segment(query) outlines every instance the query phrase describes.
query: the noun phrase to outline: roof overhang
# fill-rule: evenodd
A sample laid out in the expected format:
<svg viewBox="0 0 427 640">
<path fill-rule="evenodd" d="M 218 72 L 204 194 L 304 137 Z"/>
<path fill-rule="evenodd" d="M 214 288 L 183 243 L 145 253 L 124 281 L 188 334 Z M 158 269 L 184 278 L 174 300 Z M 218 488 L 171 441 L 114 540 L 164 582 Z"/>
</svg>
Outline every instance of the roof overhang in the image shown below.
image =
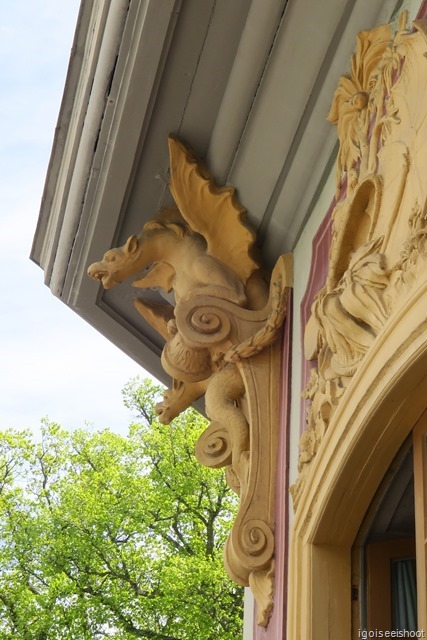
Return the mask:
<svg viewBox="0 0 427 640">
<path fill-rule="evenodd" d="M 161 0 L 82 0 L 82 4 L 31 258 L 43 268 L 46 283 L 52 292 L 159 379 L 166 380 L 159 359 L 164 340 L 139 316 L 132 303 L 135 293 L 127 284 L 106 292 L 87 277 L 87 266 L 101 257 L 106 250 L 124 242 L 131 233 L 137 233 L 159 207 L 169 203 L 167 138 L 170 132 L 180 137 L 204 160 L 218 183 L 234 184 L 254 226 L 258 229 L 260 248 L 269 267 L 281 253 L 292 250 L 330 170 L 335 157 L 336 131 L 325 120 L 339 76 L 345 71 L 358 32 L 391 19 L 396 0 L 330 0 L 318 4 L 307 0 Z"/>
</svg>

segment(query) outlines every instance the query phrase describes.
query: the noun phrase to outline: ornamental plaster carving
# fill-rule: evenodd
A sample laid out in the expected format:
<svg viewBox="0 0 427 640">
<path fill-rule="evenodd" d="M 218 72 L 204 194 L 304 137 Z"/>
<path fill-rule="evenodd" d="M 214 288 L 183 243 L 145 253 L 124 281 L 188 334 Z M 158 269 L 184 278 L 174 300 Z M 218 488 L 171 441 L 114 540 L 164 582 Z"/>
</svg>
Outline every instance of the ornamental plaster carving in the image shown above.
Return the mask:
<svg viewBox="0 0 427 640">
<path fill-rule="evenodd" d="M 108 289 L 134 276 L 133 285 L 141 290 L 157 287 L 174 294 L 175 303 L 154 304 L 139 296 L 135 303 L 137 310 L 166 340 L 162 355 L 163 368 L 173 377 L 173 384 L 158 407 L 159 419 L 166 424 L 204 393 L 210 424 L 197 443 L 196 456 L 201 463 L 213 468 L 225 467 L 228 483 L 240 497 L 240 507 L 224 551 L 225 566 L 230 577 L 238 583 L 252 588 L 258 605 L 258 623 L 266 627 L 272 607 L 274 576 L 274 507 L 280 361 L 280 345 L 277 339 L 285 316 L 292 269 L 290 255 L 282 256 L 277 263 L 268 286 L 253 253 L 255 234 L 245 223 L 244 210 L 237 200 L 233 188 L 217 188 L 204 169 L 178 140 L 170 137 L 170 188 L 177 206 L 159 211 L 137 236 L 131 236 L 124 246 L 107 251 L 102 260 L 89 266 L 88 274 Z"/>
<path fill-rule="evenodd" d="M 333 231 L 328 275 L 324 286 L 315 297 L 304 338 L 305 357 L 315 363 L 304 396 L 308 399 L 307 428 L 301 437 L 298 480 L 291 490 L 296 508 L 311 465 L 336 410 L 361 364 L 394 314 L 398 313 L 411 291 L 425 278 L 427 225 L 427 183 L 425 176 L 427 155 L 427 20 L 416 20 L 413 31 L 407 28 L 407 15 L 403 12 L 396 35 L 392 35 L 389 24 L 358 34 L 356 51 L 351 60 L 351 73 L 340 79 L 328 118 L 336 125 L 340 145 L 337 162 L 337 202 L 333 214 Z"/>
</svg>

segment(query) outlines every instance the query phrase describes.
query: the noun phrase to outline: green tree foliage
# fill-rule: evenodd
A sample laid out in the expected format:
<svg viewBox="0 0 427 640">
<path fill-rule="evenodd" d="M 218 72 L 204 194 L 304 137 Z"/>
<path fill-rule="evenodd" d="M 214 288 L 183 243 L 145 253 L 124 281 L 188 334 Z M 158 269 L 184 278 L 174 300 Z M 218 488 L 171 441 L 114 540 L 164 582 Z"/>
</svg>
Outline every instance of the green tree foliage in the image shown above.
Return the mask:
<svg viewBox="0 0 427 640">
<path fill-rule="evenodd" d="M 154 408 L 160 390 L 148 381 L 129 383 L 124 392 L 125 403 L 138 417 L 126 438 L 107 431 L 83 430 L 68 432 L 47 421 L 43 423 L 41 436 L 36 443 L 29 433 L 9 430 L 0 434 L 0 637 L 4 640 L 79 640 L 109 638 L 120 640 L 139 638 L 159 640 L 234 640 L 241 635 L 242 592 L 226 578 L 222 564 L 222 550 L 236 505 L 221 473 L 201 467 L 194 459 L 193 450 L 198 436 L 206 426 L 204 419 L 194 410 L 189 410 L 169 427 L 156 423 Z"/>
</svg>

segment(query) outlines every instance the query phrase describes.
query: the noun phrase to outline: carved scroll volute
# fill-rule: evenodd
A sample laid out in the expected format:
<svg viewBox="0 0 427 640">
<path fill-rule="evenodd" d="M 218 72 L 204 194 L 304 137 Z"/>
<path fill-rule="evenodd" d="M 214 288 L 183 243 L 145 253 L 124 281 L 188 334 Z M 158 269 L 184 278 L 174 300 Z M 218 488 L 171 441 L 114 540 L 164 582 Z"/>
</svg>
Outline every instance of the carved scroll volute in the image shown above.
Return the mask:
<svg viewBox="0 0 427 640">
<path fill-rule="evenodd" d="M 273 604 L 272 598 L 274 587 L 274 523 L 275 481 L 277 446 L 277 429 L 272 429 L 267 433 L 266 425 L 277 420 L 278 410 L 278 377 L 280 369 L 280 341 L 238 367 L 241 376 L 245 381 L 245 397 L 248 402 L 248 412 L 250 428 L 250 448 L 240 465 L 241 483 L 241 502 L 238 514 L 224 551 L 225 565 L 230 576 L 238 583 L 251 586 L 258 604 L 258 623 L 266 626 Z M 260 398 L 264 398 L 265 403 L 260 403 Z"/>
<path fill-rule="evenodd" d="M 196 456 L 200 462 L 212 467 L 227 466 L 227 475 L 230 486 L 240 495 L 240 507 L 224 551 L 225 566 L 231 578 L 242 585 L 251 585 L 258 603 L 258 624 L 266 626 L 271 611 L 274 580 L 274 515 L 279 376 L 281 355 L 280 342 L 276 339 L 285 313 L 288 287 L 291 276 L 290 255 L 280 259 L 273 273 L 269 304 L 261 312 L 253 312 L 234 307 L 232 346 L 226 351 L 213 350 L 219 369 L 211 378 L 206 393 L 206 413 L 213 422 L 197 443 Z M 222 303 L 223 309 L 229 308 L 229 303 Z"/>
<path fill-rule="evenodd" d="M 266 627 L 273 605 L 274 579 L 274 516 L 277 443 L 279 379 L 281 355 L 279 335 L 286 311 L 289 288 L 292 277 L 292 256 L 281 256 L 272 274 L 269 301 L 263 309 L 256 311 L 245 309 L 232 302 L 193 292 L 180 299 L 175 308 L 174 336 L 165 347 L 162 360 L 166 370 L 181 379 L 191 382 L 197 377 L 197 365 L 206 358 L 211 362 L 210 376 L 206 383 L 206 414 L 211 421 L 209 426 L 199 439 L 195 453 L 200 463 L 213 468 L 226 467 L 226 474 L 229 485 L 240 497 L 239 509 L 224 550 L 224 562 L 228 575 L 239 584 L 252 587 L 258 606 L 258 624 Z M 186 357 L 182 359 L 182 348 L 177 349 L 176 336 L 188 350 Z"/>
<path fill-rule="evenodd" d="M 225 566 L 231 578 L 242 585 L 251 586 L 258 604 L 259 624 L 266 626 L 273 603 L 274 573 L 274 508 L 278 415 L 278 392 L 280 369 L 280 345 L 278 339 L 286 312 L 289 289 L 292 283 L 292 260 L 290 255 L 279 258 L 268 287 L 253 253 L 255 234 L 246 224 L 244 208 L 237 202 L 234 188 L 218 188 L 188 150 L 177 139 L 169 140 L 171 164 L 171 191 L 179 208 L 160 211 L 154 220 L 146 224 L 139 236 L 132 236 L 122 247 L 108 251 L 102 261 L 89 266 L 89 275 L 109 288 L 129 277 L 144 273 L 132 283 L 139 289 L 158 287 L 175 293 L 176 306 L 137 298 L 136 309 L 166 340 L 162 355 L 162 365 L 175 381 L 158 407 L 160 421 L 169 421 L 205 392 L 206 414 L 212 422 L 197 443 L 196 456 L 201 463 L 214 468 L 225 467 L 227 479 L 231 487 L 240 497 L 240 507 L 224 551 Z"/>
</svg>

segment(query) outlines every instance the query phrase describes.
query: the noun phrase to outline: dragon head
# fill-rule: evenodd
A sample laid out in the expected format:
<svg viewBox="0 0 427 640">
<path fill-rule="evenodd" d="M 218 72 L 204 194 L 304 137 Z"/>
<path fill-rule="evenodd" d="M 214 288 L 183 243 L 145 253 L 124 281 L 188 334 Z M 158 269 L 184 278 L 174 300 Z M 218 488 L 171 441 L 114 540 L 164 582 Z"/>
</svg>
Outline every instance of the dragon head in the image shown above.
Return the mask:
<svg viewBox="0 0 427 640">
<path fill-rule="evenodd" d="M 109 250 L 104 254 L 103 259 L 90 265 L 88 269 L 88 275 L 93 279 L 102 283 L 104 289 L 110 289 L 120 283 L 133 274 L 132 268 L 134 261 L 138 255 L 138 248 L 139 244 L 136 236 L 132 235 L 122 247 L 114 248 Z"/>
</svg>

